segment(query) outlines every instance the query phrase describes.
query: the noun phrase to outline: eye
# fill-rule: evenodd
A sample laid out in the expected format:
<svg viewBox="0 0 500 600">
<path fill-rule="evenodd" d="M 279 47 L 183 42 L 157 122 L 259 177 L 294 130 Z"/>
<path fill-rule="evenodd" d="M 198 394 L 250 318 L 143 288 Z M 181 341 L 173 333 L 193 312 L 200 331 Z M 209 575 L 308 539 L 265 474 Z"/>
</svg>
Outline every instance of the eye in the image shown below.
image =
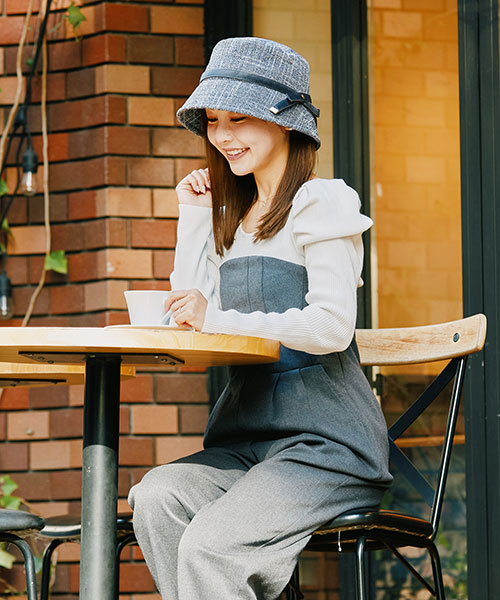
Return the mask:
<svg viewBox="0 0 500 600">
<path fill-rule="evenodd" d="M 240 116 L 236 117 L 232 117 L 231 120 L 233 122 L 237 123 L 241 122 L 245 120 L 245 116 Z"/>
<path fill-rule="evenodd" d="M 218 120 L 215 118 L 207 118 L 207 122 L 208 124 L 212 124 L 216 122 Z"/>
</svg>

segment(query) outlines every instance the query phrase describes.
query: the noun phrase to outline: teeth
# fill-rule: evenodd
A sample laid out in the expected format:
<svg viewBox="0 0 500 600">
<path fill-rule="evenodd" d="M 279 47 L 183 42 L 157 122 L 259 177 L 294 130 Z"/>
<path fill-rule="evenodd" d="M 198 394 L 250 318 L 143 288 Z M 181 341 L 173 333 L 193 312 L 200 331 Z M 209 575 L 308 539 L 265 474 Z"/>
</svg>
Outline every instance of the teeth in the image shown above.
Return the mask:
<svg viewBox="0 0 500 600">
<path fill-rule="evenodd" d="M 244 152 L 244 149 L 239 149 L 235 150 L 226 150 L 226 153 L 230 156 L 234 156 L 243 152 Z"/>
</svg>

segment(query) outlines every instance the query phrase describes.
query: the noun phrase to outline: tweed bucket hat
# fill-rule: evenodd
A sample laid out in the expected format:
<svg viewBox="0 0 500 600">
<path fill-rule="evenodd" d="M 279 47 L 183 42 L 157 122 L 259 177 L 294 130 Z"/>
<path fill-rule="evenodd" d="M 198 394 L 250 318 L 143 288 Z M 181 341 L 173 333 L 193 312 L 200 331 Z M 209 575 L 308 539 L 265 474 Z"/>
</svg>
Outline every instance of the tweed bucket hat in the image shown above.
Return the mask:
<svg viewBox="0 0 500 600">
<path fill-rule="evenodd" d="M 252 37 L 240 37 L 221 40 L 214 48 L 208 64 L 200 79 L 200 83 L 177 113 L 177 117 L 184 126 L 198 135 L 203 135 L 203 125 L 202 112 L 205 108 L 235 112 L 251 116 L 296 130 L 313 138 L 318 148 L 320 144 L 316 122 L 320 110 L 313 106 L 309 92 L 309 64 L 303 57 L 285 45 L 267 39 Z"/>
</svg>

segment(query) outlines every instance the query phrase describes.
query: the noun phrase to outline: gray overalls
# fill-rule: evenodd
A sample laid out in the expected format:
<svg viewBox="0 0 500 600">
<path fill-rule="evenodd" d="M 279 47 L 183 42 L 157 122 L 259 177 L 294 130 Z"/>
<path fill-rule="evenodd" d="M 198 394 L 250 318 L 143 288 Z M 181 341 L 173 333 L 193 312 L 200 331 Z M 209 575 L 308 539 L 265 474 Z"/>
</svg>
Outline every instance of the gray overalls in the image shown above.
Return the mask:
<svg viewBox="0 0 500 600">
<path fill-rule="evenodd" d="M 134 510 L 134 527 L 139 543 L 163 600 L 275 600 L 287 583 L 301 552 L 315 528 L 343 512 L 360 507 L 377 506 L 391 479 L 388 469 L 387 430 L 381 410 L 359 365 L 354 341 L 345 352 L 322 355 L 313 355 L 281 347 L 281 361 L 268 365 L 231 367 L 229 383 L 212 411 L 206 431 L 203 451 L 152 470 L 131 491 L 129 500 Z M 304 308 L 307 289 L 307 271 L 303 266 L 271 257 L 252 256 L 227 260 L 220 268 L 221 308 L 242 311 L 282 312 L 291 307 Z"/>
</svg>

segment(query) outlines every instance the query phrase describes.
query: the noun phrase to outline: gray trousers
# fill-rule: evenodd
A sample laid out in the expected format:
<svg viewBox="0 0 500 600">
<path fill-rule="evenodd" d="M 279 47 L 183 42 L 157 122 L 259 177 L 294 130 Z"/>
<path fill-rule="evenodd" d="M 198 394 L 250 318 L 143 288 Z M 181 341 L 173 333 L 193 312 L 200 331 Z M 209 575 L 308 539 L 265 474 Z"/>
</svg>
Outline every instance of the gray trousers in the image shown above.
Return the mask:
<svg viewBox="0 0 500 600">
<path fill-rule="evenodd" d="M 354 508 L 378 506 L 384 490 L 372 482 L 362 481 L 342 472 L 327 469 L 323 463 L 335 462 L 330 450 L 318 440 L 297 438 L 242 444 L 219 448 L 211 448 L 152 470 L 130 491 L 129 502 L 134 511 L 134 530 L 148 566 L 163 600 L 276 600 L 288 582 L 299 556 L 315 528 L 343 512 Z"/>
</svg>

